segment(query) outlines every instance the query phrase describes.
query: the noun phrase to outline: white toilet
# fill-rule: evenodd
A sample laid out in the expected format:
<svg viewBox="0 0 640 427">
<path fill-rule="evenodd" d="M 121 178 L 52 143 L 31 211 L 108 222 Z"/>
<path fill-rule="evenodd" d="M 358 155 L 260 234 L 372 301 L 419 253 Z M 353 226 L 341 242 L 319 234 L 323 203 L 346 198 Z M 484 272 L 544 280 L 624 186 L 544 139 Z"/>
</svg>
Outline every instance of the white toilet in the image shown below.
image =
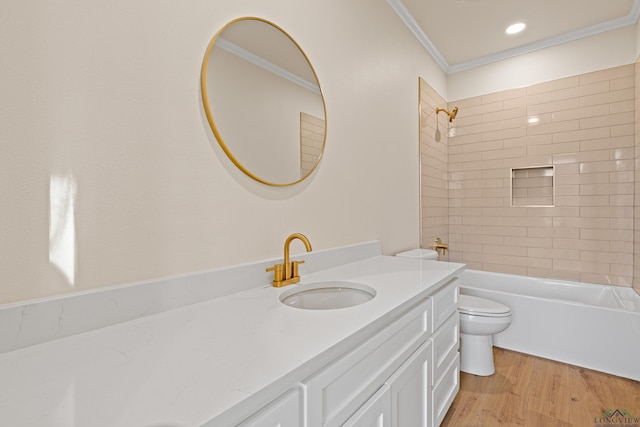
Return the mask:
<svg viewBox="0 0 640 427">
<path fill-rule="evenodd" d="M 460 317 L 460 371 L 480 376 L 489 376 L 495 372 L 493 353 L 492 335 L 505 331 L 511 322 L 511 313 L 510 308 L 494 301 L 482 298 L 460 294 L 458 302 L 458 309 Z M 431 260 L 437 260 L 438 252 L 427 249 L 416 249 L 398 254 L 395 256 Z"/>
<path fill-rule="evenodd" d="M 458 309 L 460 317 L 460 371 L 480 376 L 491 376 L 495 371 L 493 352 L 492 336 L 507 329 L 511 321 L 511 311 L 508 307 L 494 301 L 482 298 L 460 294 L 459 298 Z"/>
</svg>

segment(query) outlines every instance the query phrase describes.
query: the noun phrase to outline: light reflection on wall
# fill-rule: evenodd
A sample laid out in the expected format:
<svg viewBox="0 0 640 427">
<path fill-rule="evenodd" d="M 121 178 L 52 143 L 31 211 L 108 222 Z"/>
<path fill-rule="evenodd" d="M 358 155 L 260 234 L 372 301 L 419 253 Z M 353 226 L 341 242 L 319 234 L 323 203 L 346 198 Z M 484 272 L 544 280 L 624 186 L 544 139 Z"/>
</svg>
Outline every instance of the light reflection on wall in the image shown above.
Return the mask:
<svg viewBox="0 0 640 427">
<path fill-rule="evenodd" d="M 76 241 L 75 218 L 75 205 L 77 189 L 77 184 L 72 174 L 64 175 L 52 175 L 50 178 L 50 210 L 49 233 L 49 261 L 61 271 L 71 286 L 75 285 L 76 263 Z"/>
</svg>

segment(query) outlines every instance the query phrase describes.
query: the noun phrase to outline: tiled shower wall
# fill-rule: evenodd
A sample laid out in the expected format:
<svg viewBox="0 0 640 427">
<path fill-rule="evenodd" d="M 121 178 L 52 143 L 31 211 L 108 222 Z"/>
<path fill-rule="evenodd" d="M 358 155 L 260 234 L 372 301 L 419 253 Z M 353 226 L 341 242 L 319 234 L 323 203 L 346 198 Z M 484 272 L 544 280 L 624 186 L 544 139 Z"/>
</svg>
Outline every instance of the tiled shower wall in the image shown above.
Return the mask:
<svg viewBox="0 0 640 427">
<path fill-rule="evenodd" d="M 419 83 L 420 97 L 420 126 L 421 216 L 421 247 L 427 248 L 434 243 L 436 237 L 440 237 L 444 243 L 449 241 L 448 180 L 448 116 L 444 113 L 436 114 L 436 108 L 446 108 L 446 101 L 431 88 L 424 80 L 420 79 Z M 440 255 L 439 260 L 448 260 L 448 253 Z M 439 141 L 436 141 L 436 132 L 439 132 Z"/>
<path fill-rule="evenodd" d="M 448 209 L 450 260 L 463 262 L 473 269 L 628 286 L 632 285 L 633 270 L 635 129 L 635 63 L 630 65 L 562 79 L 528 87 L 495 93 L 448 103 L 450 108 L 459 107 L 458 117 L 451 126 L 448 142 L 448 170 L 449 182 Z M 511 207 L 510 192 L 511 168 L 555 165 L 555 207 Z M 433 206 L 423 195 L 423 206 Z M 427 178 L 423 169 L 423 189 Z M 433 157 L 440 157 L 440 147 Z M 432 219 L 423 215 L 423 221 Z"/>
</svg>

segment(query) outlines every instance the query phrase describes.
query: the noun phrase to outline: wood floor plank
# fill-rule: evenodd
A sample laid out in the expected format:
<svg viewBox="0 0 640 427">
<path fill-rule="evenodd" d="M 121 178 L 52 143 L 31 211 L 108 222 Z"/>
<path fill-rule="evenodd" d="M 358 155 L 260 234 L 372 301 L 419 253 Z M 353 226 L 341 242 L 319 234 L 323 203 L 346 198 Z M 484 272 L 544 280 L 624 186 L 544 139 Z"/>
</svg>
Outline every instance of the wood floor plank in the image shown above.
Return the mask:
<svg viewBox="0 0 640 427">
<path fill-rule="evenodd" d="M 496 426 L 555 427 L 582 427 L 595 425 L 594 420 L 608 410 L 619 409 L 640 417 L 640 382 L 614 376 L 595 371 L 516 352 L 494 348 L 496 373 L 488 378 L 462 373 L 460 391 L 440 426 L 447 427 L 492 427 Z"/>
</svg>

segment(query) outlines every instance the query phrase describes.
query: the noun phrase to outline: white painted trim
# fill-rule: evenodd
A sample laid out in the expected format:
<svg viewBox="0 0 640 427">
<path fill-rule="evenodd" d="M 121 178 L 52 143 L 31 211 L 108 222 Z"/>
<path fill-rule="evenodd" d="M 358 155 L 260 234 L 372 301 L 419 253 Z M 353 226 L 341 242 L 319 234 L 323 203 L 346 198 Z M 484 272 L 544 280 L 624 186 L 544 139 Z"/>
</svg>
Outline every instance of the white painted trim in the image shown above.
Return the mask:
<svg viewBox="0 0 640 427">
<path fill-rule="evenodd" d="M 635 0 L 630 13 L 626 16 L 597 24 L 528 44 L 457 64 L 450 65 L 439 51 L 422 30 L 404 5 L 401 0 L 387 0 L 388 3 L 440 67 L 447 75 L 463 71 L 546 48 L 628 26 L 636 24 L 640 16 L 640 0 Z"/>
</svg>

